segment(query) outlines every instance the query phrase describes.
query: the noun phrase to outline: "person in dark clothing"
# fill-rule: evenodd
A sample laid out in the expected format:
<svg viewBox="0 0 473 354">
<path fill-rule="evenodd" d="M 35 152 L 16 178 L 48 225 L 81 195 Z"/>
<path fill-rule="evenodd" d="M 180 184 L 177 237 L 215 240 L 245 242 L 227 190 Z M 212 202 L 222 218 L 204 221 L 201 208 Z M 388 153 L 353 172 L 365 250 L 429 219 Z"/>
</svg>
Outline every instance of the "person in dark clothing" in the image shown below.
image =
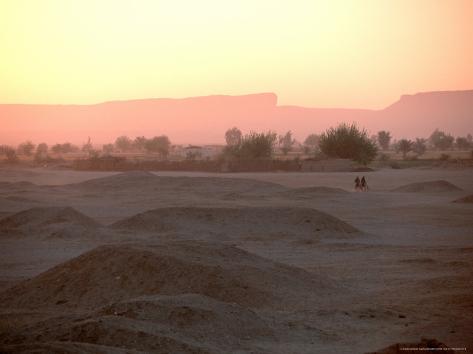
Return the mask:
<svg viewBox="0 0 473 354">
<path fill-rule="evenodd" d="M 361 182 L 359 176 L 357 176 L 355 180 L 355 191 L 361 190 Z"/>
<path fill-rule="evenodd" d="M 361 190 L 364 191 L 368 191 L 368 187 L 365 177 L 363 176 L 360 183 L 361 185 Z"/>
</svg>

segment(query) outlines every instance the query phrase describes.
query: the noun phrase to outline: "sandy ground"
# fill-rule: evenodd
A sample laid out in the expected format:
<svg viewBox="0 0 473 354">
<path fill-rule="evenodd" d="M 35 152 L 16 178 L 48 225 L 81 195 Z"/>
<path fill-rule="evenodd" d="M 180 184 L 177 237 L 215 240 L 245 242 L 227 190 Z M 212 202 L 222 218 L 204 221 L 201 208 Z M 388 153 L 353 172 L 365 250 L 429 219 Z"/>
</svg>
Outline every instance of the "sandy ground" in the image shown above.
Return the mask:
<svg viewBox="0 0 473 354">
<path fill-rule="evenodd" d="M 434 338 L 450 347 L 473 349 L 473 205 L 468 197 L 473 194 L 473 170 L 389 169 L 365 173 L 371 190 L 366 193 L 353 192 L 352 184 L 357 173 L 255 173 L 233 174 L 129 172 L 124 174 L 45 169 L 0 169 L 0 352 L 89 353 L 359 353 L 372 352 L 397 343 L 418 342 L 423 338 Z"/>
</svg>

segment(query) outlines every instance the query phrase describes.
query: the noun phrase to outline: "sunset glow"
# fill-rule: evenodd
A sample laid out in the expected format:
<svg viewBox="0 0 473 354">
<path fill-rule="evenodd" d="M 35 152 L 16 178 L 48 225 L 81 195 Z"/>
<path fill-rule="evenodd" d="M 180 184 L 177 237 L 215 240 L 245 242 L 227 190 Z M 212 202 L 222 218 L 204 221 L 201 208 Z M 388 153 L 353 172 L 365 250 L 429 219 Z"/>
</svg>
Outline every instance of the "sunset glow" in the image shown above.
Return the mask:
<svg viewBox="0 0 473 354">
<path fill-rule="evenodd" d="M 120 0 L 2 0 L 0 8 L 0 103 L 92 103 L 112 100 L 157 97 L 182 97 L 215 94 L 243 94 L 255 92 L 274 92 L 278 94 L 280 104 L 295 104 L 307 106 L 381 108 L 392 102 L 402 94 L 433 90 L 459 90 L 473 88 L 473 1 L 387 0 L 342 0 L 326 1 L 302 0 L 285 1 L 255 0 L 224 1 L 220 0 L 186 1 Z"/>
</svg>

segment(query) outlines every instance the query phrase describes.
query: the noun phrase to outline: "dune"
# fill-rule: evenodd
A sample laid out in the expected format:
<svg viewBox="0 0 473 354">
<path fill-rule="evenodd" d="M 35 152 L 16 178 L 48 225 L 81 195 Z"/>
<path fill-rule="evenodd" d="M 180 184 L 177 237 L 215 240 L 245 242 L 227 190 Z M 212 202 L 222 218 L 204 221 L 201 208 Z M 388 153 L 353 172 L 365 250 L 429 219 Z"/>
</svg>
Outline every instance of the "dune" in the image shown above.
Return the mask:
<svg viewBox="0 0 473 354">
<path fill-rule="evenodd" d="M 149 191 L 155 193 L 163 192 L 208 194 L 211 190 L 212 195 L 224 193 L 246 193 L 250 192 L 267 193 L 271 193 L 286 190 L 287 188 L 275 183 L 239 178 L 203 177 L 177 177 L 159 176 L 149 172 L 141 171 L 131 171 L 101 178 L 97 178 L 83 182 L 67 185 L 66 188 L 89 192 L 94 191 L 99 191 L 103 193 L 121 191 L 135 191 L 144 192 Z"/>
<path fill-rule="evenodd" d="M 416 343 L 397 343 L 390 346 L 386 348 L 373 352 L 366 354 L 398 354 L 408 352 L 417 352 L 419 351 L 423 353 L 437 353 L 439 352 L 451 354 L 456 352 L 453 350 L 449 350 L 449 347 L 435 339 L 430 339 L 422 338 L 420 342 Z M 431 347 L 431 350 L 426 349 Z M 406 348 L 412 348 L 410 350 Z"/>
<path fill-rule="evenodd" d="M 34 207 L 0 219 L 0 232 L 4 234 L 10 234 L 28 236 L 55 236 L 60 237 L 94 230 L 100 226 L 99 224 L 89 217 L 70 207 Z"/>
<path fill-rule="evenodd" d="M 437 181 L 432 181 L 413 183 L 404 185 L 391 190 L 393 192 L 418 193 L 427 193 L 448 192 L 452 192 L 461 191 L 462 189 L 445 180 L 435 180 Z"/>
<path fill-rule="evenodd" d="M 236 348 L 242 348 L 248 341 L 257 339 L 274 340 L 274 335 L 270 324 L 254 312 L 239 305 L 221 302 L 205 296 L 192 294 L 166 296 L 158 295 L 141 297 L 115 303 L 85 314 L 54 317 L 36 324 L 18 328 L 15 334 L 4 336 L 3 341 L 12 345 L 20 340 L 24 342 L 33 341 L 36 336 L 41 335 L 41 342 L 51 343 L 60 342 L 94 345 L 99 345 L 110 349 L 116 347 L 159 353 L 233 352 Z"/>
<path fill-rule="evenodd" d="M 132 232 L 140 231 L 149 232 L 172 232 L 188 234 L 217 235 L 221 238 L 239 236 L 261 236 L 265 238 L 275 235 L 297 237 L 315 237 L 320 235 L 345 236 L 358 232 L 357 229 L 335 217 L 315 209 L 295 207 L 241 207 L 223 208 L 201 207 L 174 207 L 172 208 L 160 208 L 144 212 L 117 222 L 111 225 L 111 228 L 116 229 L 128 230 Z"/>
<path fill-rule="evenodd" d="M 163 245 L 119 245 L 101 246 L 67 262 L 59 265 L 29 280 L 24 281 L 0 294 L 1 307 L 37 309 L 51 307 L 57 307 L 93 309 L 110 303 L 146 295 L 179 295 L 189 293 L 201 294 L 223 302 L 236 303 L 242 306 L 264 308 L 275 306 L 299 306 L 310 297 L 327 295 L 334 287 L 334 282 L 322 275 L 315 275 L 298 268 L 284 265 L 249 253 L 235 247 L 192 241 L 171 243 Z"/>
<path fill-rule="evenodd" d="M 457 199 L 452 202 L 456 203 L 465 203 L 472 204 L 473 202 L 473 194 L 471 195 L 470 195 Z"/>
<path fill-rule="evenodd" d="M 321 186 L 315 186 L 313 187 L 296 188 L 285 191 L 278 193 L 281 196 L 291 199 L 310 199 L 314 198 L 327 196 L 332 195 L 344 195 L 350 193 L 344 189 L 338 188 L 329 187 Z"/>
</svg>

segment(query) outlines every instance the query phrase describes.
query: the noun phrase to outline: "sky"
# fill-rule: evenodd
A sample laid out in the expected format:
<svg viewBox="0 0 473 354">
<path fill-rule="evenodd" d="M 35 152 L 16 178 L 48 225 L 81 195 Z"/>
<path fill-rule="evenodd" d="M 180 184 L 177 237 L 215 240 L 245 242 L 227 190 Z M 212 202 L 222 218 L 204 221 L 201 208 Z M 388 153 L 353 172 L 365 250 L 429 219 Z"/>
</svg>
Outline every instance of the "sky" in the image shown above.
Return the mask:
<svg viewBox="0 0 473 354">
<path fill-rule="evenodd" d="M 198 0 L 0 0 L 0 103 L 94 103 L 113 100 L 162 97 L 183 97 L 222 94 L 233 95 L 272 91 L 278 95 L 279 103 L 315 107 L 382 108 L 397 100 L 400 95 L 425 91 L 473 89 L 473 0 L 304 0 Z"/>
</svg>

